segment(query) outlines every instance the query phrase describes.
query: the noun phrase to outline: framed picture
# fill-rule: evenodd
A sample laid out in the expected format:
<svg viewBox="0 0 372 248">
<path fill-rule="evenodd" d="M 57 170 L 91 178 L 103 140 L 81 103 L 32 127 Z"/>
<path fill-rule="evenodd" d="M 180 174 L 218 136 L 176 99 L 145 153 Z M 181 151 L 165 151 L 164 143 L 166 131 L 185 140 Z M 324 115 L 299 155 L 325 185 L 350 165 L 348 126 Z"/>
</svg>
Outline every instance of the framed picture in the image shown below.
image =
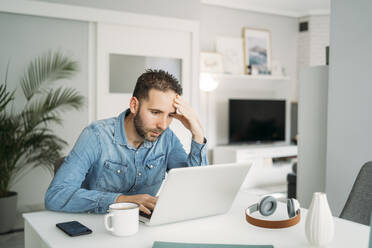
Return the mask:
<svg viewBox="0 0 372 248">
<path fill-rule="evenodd" d="M 271 42 L 270 31 L 261 29 L 256 29 L 244 27 L 243 29 L 244 51 L 244 70 L 246 74 L 249 74 L 249 69 L 253 70 L 258 71 L 258 74 L 270 74 L 271 66 Z"/>
<path fill-rule="evenodd" d="M 205 52 L 201 52 L 200 55 L 200 70 L 201 72 L 214 73 L 223 73 L 223 68 L 222 55 L 218 53 Z"/>
<path fill-rule="evenodd" d="M 222 55 L 223 62 L 224 68 L 224 72 L 230 74 L 244 74 L 244 60 L 243 43 L 243 39 L 239 37 L 218 36 L 216 39 L 216 51 Z"/>
</svg>

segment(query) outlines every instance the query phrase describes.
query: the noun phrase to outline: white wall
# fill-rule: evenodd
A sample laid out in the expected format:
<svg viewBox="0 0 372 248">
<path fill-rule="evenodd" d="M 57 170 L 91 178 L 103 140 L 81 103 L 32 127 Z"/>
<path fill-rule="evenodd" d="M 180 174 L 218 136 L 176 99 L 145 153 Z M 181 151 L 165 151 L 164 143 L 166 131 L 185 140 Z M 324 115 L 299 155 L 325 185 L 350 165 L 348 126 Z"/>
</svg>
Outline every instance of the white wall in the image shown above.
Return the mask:
<svg viewBox="0 0 372 248">
<path fill-rule="evenodd" d="M 371 147 L 372 135 L 372 116 L 371 112 L 372 100 L 371 65 L 372 49 L 372 34 L 371 30 L 372 16 L 372 0 L 358 0 L 354 1 L 344 0 L 332 1 L 331 12 L 330 75 L 328 113 L 327 176 L 326 189 L 330 205 L 334 215 L 338 215 L 342 209 L 358 172 L 362 165 L 367 161 L 372 160 L 372 151 Z"/>
<path fill-rule="evenodd" d="M 83 96 L 88 97 L 88 79 L 87 67 L 88 49 L 87 45 L 88 39 L 88 24 L 81 22 L 12 14 L 0 13 L 0 30 L 1 36 L 0 55 L 0 79 L 4 78 L 8 60 L 10 64 L 8 78 L 8 83 L 11 89 L 17 88 L 16 101 L 16 109 L 21 107 L 25 102 L 19 83 L 19 81 L 29 62 L 36 57 L 46 52 L 50 49 L 54 50 L 58 50 L 78 61 L 80 68 L 80 72 L 71 80 L 59 82 L 56 86 L 63 86 L 73 87 L 79 91 Z M 16 185 L 12 189 L 19 193 L 18 207 L 42 203 L 44 198 L 44 194 L 52 176 L 46 171 L 39 168 L 34 170 Z M 64 127 L 55 127 L 56 134 L 66 140 L 69 144 L 64 151 L 66 153 L 69 151 L 83 128 L 88 124 L 88 110 L 87 105 L 79 112 L 75 111 L 70 111 L 61 115 L 64 120 Z"/>
<path fill-rule="evenodd" d="M 308 31 L 300 32 L 298 34 L 298 47 L 297 45 L 298 52 L 297 59 L 298 67 L 298 71 L 300 71 L 304 68 L 310 66 L 326 65 L 325 56 L 325 47 L 329 45 L 330 27 L 330 15 L 317 15 L 315 16 L 310 16 L 299 18 L 299 22 L 308 22 Z"/>
<path fill-rule="evenodd" d="M 297 39 L 297 70 L 298 74 L 302 70 L 310 66 L 317 66 L 326 64 L 325 57 L 325 47 L 329 45 L 330 27 L 330 15 L 317 15 L 315 16 L 308 16 L 299 18 L 299 22 L 308 22 L 308 31 L 298 32 Z"/>
<path fill-rule="evenodd" d="M 310 30 L 299 32 L 298 31 L 297 40 L 297 51 L 298 49 L 297 58 L 297 64 L 298 74 L 300 73 L 301 69 L 306 68 L 304 67 L 310 66 L 310 48 L 311 46 L 310 41 L 311 43 L 310 36 L 311 35 Z M 304 22 L 309 22 L 310 17 L 302 17 L 304 18 L 299 18 L 299 23 Z"/>
<path fill-rule="evenodd" d="M 318 15 L 316 16 L 310 16 L 309 21 L 310 21 L 309 25 L 310 33 L 311 33 L 310 40 L 310 66 L 326 65 L 325 56 L 326 58 L 325 48 L 329 45 L 330 29 L 330 15 Z"/>
</svg>

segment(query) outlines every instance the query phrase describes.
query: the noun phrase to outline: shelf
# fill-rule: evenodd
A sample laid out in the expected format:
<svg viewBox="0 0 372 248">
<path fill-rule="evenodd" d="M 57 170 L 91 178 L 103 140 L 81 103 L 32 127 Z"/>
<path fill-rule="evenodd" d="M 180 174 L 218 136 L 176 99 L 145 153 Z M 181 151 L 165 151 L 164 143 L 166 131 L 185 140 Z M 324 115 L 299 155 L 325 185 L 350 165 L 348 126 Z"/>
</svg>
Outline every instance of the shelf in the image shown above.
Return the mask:
<svg viewBox="0 0 372 248">
<path fill-rule="evenodd" d="M 209 75 L 215 78 L 228 79 L 235 79 L 254 80 L 285 80 L 287 81 L 291 79 L 288 77 L 280 76 L 262 75 L 255 75 L 237 74 L 233 74 L 215 73 L 206 73 L 202 72 L 201 74 L 204 74 Z"/>
</svg>

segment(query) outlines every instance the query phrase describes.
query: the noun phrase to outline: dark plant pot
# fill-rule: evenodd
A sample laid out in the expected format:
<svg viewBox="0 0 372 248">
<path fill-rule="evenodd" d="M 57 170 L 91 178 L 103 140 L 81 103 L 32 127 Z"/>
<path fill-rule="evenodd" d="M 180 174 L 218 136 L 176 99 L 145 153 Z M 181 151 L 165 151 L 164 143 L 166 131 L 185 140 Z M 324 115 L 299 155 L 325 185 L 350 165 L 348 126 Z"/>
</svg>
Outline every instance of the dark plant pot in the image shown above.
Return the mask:
<svg viewBox="0 0 372 248">
<path fill-rule="evenodd" d="M 17 200 L 17 193 L 15 192 L 9 192 L 8 196 L 0 198 L 0 233 L 4 233 L 10 231 L 14 226 L 16 218 Z"/>
</svg>

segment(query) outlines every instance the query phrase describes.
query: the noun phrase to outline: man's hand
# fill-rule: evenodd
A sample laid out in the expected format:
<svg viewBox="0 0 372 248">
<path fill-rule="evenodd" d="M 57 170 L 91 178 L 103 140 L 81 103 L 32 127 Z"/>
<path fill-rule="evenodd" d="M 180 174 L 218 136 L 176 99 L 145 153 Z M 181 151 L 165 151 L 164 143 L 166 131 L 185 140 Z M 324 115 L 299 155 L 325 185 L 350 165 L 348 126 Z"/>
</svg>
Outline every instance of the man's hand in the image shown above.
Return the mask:
<svg viewBox="0 0 372 248">
<path fill-rule="evenodd" d="M 135 195 L 131 195 L 129 196 L 125 195 L 121 195 L 117 198 L 116 203 L 123 202 L 130 202 L 135 203 L 139 205 L 139 210 L 147 214 L 151 214 L 151 212 L 155 207 L 158 197 L 154 197 L 150 195 L 146 194 L 139 194 Z"/>
<path fill-rule="evenodd" d="M 196 113 L 186 101 L 182 99 L 179 95 L 177 95 L 174 101 L 174 106 L 176 109 L 177 114 L 173 117 L 181 121 L 184 126 L 192 133 L 192 138 L 197 142 L 201 144 L 205 143 L 204 142 L 204 134 L 203 130 Z"/>
</svg>

